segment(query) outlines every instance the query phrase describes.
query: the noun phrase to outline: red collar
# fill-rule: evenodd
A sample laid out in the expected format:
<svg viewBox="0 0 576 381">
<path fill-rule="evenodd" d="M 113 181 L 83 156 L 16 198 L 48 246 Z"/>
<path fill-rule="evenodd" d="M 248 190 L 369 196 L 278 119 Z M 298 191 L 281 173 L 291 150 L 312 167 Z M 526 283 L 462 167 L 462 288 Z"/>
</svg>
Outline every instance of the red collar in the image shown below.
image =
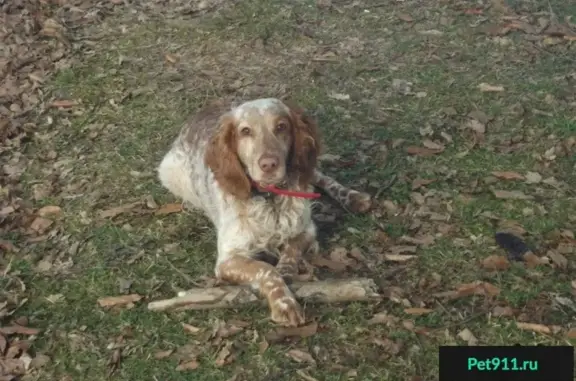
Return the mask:
<svg viewBox="0 0 576 381">
<path fill-rule="evenodd" d="M 265 187 L 260 186 L 259 184 L 252 180 L 252 185 L 259 190 L 272 193 L 277 195 L 281 195 L 302 198 L 309 199 L 313 199 L 321 197 L 321 194 L 317 193 L 295 191 L 280 189 L 273 185 L 269 185 Z"/>
</svg>

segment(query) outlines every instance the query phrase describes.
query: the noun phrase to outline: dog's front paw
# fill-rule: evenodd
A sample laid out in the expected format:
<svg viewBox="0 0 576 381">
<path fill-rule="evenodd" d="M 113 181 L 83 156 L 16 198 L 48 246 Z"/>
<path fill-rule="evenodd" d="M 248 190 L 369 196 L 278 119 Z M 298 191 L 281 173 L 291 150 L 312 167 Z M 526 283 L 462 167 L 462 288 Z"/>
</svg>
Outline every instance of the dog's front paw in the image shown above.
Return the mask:
<svg viewBox="0 0 576 381">
<path fill-rule="evenodd" d="M 358 213 L 362 213 L 367 212 L 371 208 L 372 204 L 371 196 L 367 193 L 355 191 L 351 191 L 347 199 L 346 206 L 350 211 Z"/>
<path fill-rule="evenodd" d="M 288 327 L 295 327 L 304 324 L 305 320 L 302 308 L 293 296 L 284 296 L 283 297 L 270 301 L 271 319 L 276 323 Z"/>
</svg>

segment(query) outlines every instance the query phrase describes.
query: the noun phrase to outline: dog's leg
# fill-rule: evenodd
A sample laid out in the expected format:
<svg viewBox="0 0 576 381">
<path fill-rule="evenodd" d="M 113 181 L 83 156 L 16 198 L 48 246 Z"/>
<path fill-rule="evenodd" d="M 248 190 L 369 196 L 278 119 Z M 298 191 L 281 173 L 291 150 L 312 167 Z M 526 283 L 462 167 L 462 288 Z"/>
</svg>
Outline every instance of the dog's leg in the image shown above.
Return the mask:
<svg viewBox="0 0 576 381">
<path fill-rule="evenodd" d="M 281 251 L 278 263 L 276 267 L 280 275 L 287 281 L 291 281 L 293 277 L 298 274 L 298 266 L 303 254 L 314 256 L 319 251 L 319 246 L 316 237 L 316 229 L 314 224 L 310 224 L 306 231 L 287 241 Z"/>
<path fill-rule="evenodd" d="M 254 289 L 258 290 L 261 295 L 267 299 L 271 313 L 271 319 L 277 323 L 286 326 L 297 326 L 303 324 L 305 320 L 302 308 L 296 300 L 293 294 L 287 286 L 284 280 L 275 267 L 267 263 L 250 258 L 250 253 L 243 250 L 233 250 L 224 253 L 216 267 L 216 274 L 218 278 L 239 285 L 251 285 Z"/>
<path fill-rule="evenodd" d="M 362 213 L 368 211 L 372 204 L 371 197 L 369 194 L 351 189 L 341 184 L 331 177 L 324 174 L 318 170 L 315 170 L 314 175 L 313 184 L 327 192 L 329 196 L 337 201 L 352 212 L 357 212 Z"/>
</svg>

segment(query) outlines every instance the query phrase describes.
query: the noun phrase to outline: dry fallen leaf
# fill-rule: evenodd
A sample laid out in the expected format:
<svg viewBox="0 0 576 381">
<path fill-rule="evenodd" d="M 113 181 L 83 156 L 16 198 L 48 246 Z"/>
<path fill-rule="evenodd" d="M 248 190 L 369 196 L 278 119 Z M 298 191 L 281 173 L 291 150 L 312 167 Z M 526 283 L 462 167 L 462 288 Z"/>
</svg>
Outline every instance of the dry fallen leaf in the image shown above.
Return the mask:
<svg viewBox="0 0 576 381">
<path fill-rule="evenodd" d="M 388 252 L 392 254 L 411 253 L 416 253 L 416 252 L 418 248 L 417 246 L 403 245 L 395 245 L 397 246 L 392 246 L 388 248 Z"/>
<path fill-rule="evenodd" d="M 398 19 L 405 22 L 410 22 L 414 21 L 411 15 L 403 13 L 397 15 Z"/>
<path fill-rule="evenodd" d="M 205 348 L 202 347 L 208 344 L 213 344 L 206 341 L 209 339 L 205 338 L 204 342 L 194 341 L 189 341 L 189 343 L 178 347 L 172 356 L 178 360 L 178 364 L 182 364 L 188 361 L 196 360 L 201 353 L 205 351 Z"/>
<path fill-rule="evenodd" d="M 382 289 L 381 291 L 381 295 L 385 298 L 389 299 L 394 302 L 403 304 L 404 302 L 405 296 L 405 292 L 402 288 L 398 287 L 390 286 L 392 287 L 387 287 Z"/>
<path fill-rule="evenodd" d="M 464 284 L 459 285 L 455 290 L 444 292 L 434 294 L 434 296 L 440 298 L 455 299 L 464 297 L 472 295 L 481 295 L 491 297 L 499 295 L 501 289 L 487 282 L 475 281 L 475 282 Z"/>
<path fill-rule="evenodd" d="M 310 262 L 313 266 L 320 267 L 325 267 L 335 272 L 341 272 L 346 270 L 347 266 L 345 263 L 339 262 L 329 259 L 323 257 L 319 255 L 317 255 L 312 258 Z"/>
<path fill-rule="evenodd" d="M 353 258 L 359 262 L 365 262 L 368 260 L 367 259 L 362 252 L 358 247 L 353 247 L 349 252 L 348 254 Z"/>
<path fill-rule="evenodd" d="M 170 63 L 173 64 L 177 63 L 178 62 L 178 58 L 173 55 L 166 53 L 164 56 L 165 60 Z"/>
<path fill-rule="evenodd" d="M 329 97 L 336 100 L 348 100 L 350 99 L 350 95 L 346 94 L 342 94 L 334 92 L 332 92 L 328 94 Z"/>
<path fill-rule="evenodd" d="M 505 270 L 509 268 L 510 267 L 510 263 L 506 257 L 497 255 L 492 255 L 488 257 L 487 257 L 483 260 L 482 261 L 482 265 L 485 269 L 492 270 Z"/>
<path fill-rule="evenodd" d="M 172 203 L 170 204 L 166 204 L 160 207 L 159 209 L 155 211 L 155 215 L 164 215 L 181 212 L 182 210 L 182 204 L 180 203 Z"/>
<path fill-rule="evenodd" d="M 185 323 L 181 323 L 181 324 L 185 332 L 192 334 L 195 334 L 201 331 L 201 328 L 196 327 L 192 325 Z"/>
<path fill-rule="evenodd" d="M 105 307 L 110 307 L 126 305 L 132 304 L 141 300 L 142 296 L 135 294 L 126 295 L 106 297 L 98 299 L 98 304 L 102 307 L 107 308 Z"/>
<path fill-rule="evenodd" d="M 493 190 L 493 193 L 496 198 L 501 199 L 525 200 L 532 200 L 534 197 L 530 195 L 527 195 L 520 191 Z"/>
<path fill-rule="evenodd" d="M 479 134 L 485 134 L 486 132 L 486 125 L 474 119 L 469 119 L 465 126 L 465 127 L 470 129 Z"/>
<path fill-rule="evenodd" d="M 403 346 L 401 342 L 395 342 L 387 338 L 373 338 L 372 341 L 373 343 L 382 348 L 387 355 L 396 355 L 401 351 L 402 347 Z"/>
<path fill-rule="evenodd" d="M 495 177 L 499 179 L 506 180 L 524 180 L 525 178 L 524 176 L 519 173 L 510 171 L 493 171 L 491 174 Z"/>
<path fill-rule="evenodd" d="M 403 311 L 407 314 L 414 315 L 424 315 L 430 313 L 434 311 L 433 309 L 421 308 L 408 308 Z"/>
<path fill-rule="evenodd" d="M 346 248 L 342 247 L 336 247 L 331 251 L 330 256 L 330 260 L 337 262 L 342 263 L 347 266 L 354 266 L 355 262 L 352 258 L 348 257 L 348 251 Z"/>
<path fill-rule="evenodd" d="M 314 321 L 306 325 L 298 327 L 279 327 L 271 331 L 266 335 L 266 339 L 268 343 L 275 343 L 284 340 L 285 338 L 298 337 L 303 338 L 311 336 L 316 334 L 318 327 L 318 323 Z"/>
<path fill-rule="evenodd" d="M 483 10 L 478 8 L 471 8 L 469 9 L 465 9 L 463 12 L 464 14 L 469 15 L 481 15 L 483 14 Z"/>
<path fill-rule="evenodd" d="M 230 363 L 234 360 L 234 356 L 231 356 L 232 352 L 231 351 L 233 343 L 232 341 L 227 341 L 220 351 L 219 352 L 215 361 L 215 364 L 217 367 L 221 367 Z"/>
<path fill-rule="evenodd" d="M 434 244 L 435 240 L 434 236 L 429 234 L 428 235 L 424 235 L 415 237 L 405 236 L 407 235 L 401 236 L 399 240 L 403 242 L 417 245 L 428 246 Z"/>
<path fill-rule="evenodd" d="M 522 237 L 526 236 L 527 232 L 526 230 L 518 221 L 505 219 L 504 220 L 498 219 L 498 228 L 501 232 L 505 234 L 512 235 L 521 239 L 522 241 Z M 509 238 L 503 238 L 506 240 L 513 241 L 513 238 L 507 237 Z M 501 233 L 498 231 L 497 235 Z M 522 246 L 522 244 L 519 245 Z"/>
<path fill-rule="evenodd" d="M 51 107 L 60 108 L 69 108 L 78 105 L 78 103 L 77 101 L 69 100 L 56 100 L 51 103 Z"/>
<path fill-rule="evenodd" d="M 435 181 L 435 179 L 426 179 L 416 178 L 412 183 L 412 190 L 416 190 L 423 186 L 429 185 Z"/>
<path fill-rule="evenodd" d="M 20 316 L 13 320 L 14 324 L 23 326 L 27 326 L 28 324 L 28 318 L 25 316 Z"/>
<path fill-rule="evenodd" d="M 170 349 L 166 350 L 157 352 L 154 354 L 154 358 L 158 360 L 166 358 L 170 356 L 174 351 L 173 349 Z"/>
<path fill-rule="evenodd" d="M 414 331 L 415 327 L 415 323 L 409 320 L 405 320 L 403 321 L 402 322 L 402 326 L 406 329 L 412 331 Z"/>
<path fill-rule="evenodd" d="M 453 141 L 453 139 L 451 135 L 444 131 L 441 131 L 440 134 L 444 140 L 446 140 L 447 143 L 452 143 Z"/>
<path fill-rule="evenodd" d="M 531 184 L 537 184 L 541 182 L 542 181 L 542 177 L 539 173 L 535 172 L 527 172 L 525 177 L 526 181 L 526 183 Z"/>
<path fill-rule="evenodd" d="M 492 311 L 492 316 L 497 317 L 507 317 L 514 316 L 514 312 L 511 307 L 505 306 L 496 306 Z"/>
<path fill-rule="evenodd" d="M 108 374 L 109 377 L 119 368 L 122 360 L 122 349 L 120 348 L 116 348 L 112 353 L 108 362 L 109 373 Z"/>
<path fill-rule="evenodd" d="M 539 333 L 547 334 L 551 334 L 551 329 L 545 325 L 533 323 L 517 322 L 516 323 L 516 324 L 519 329 L 531 331 Z"/>
<path fill-rule="evenodd" d="M 504 87 L 499 85 L 492 85 L 485 83 L 480 83 L 478 86 L 479 90 L 482 92 L 500 92 L 504 91 Z"/>
<path fill-rule="evenodd" d="M 332 1 L 330 0 L 317 0 L 316 3 L 317 7 L 321 9 L 328 9 L 332 7 Z"/>
<path fill-rule="evenodd" d="M 5 250 L 3 251 L 10 252 L 18 252 L 19 250 L 11 241 L 1 240 L 0 241 L 0 251 Z"/>
<path fill-rule="evenodd" d="M 46 217 L 52 215 L 56 215 L 60 214 L 62 210 L 59 206 L 49 205 L 50 206 L 45 206 L 41 208 L 37 211 L 37 214 L 41 217 Z"/>
<path fill-rule="evenodd" d="M 548 257 L 551 259 L 553 264 L 557 267 L 561 269 L 566 269 L 568 266 L 568 260 L 561 254 L 555 251 L 551 250 L 549 250 L 546 255 Z"/>
<path fill-rule="evenodd" d="M 422 30 L 418 32 L 421 34 L 427 36 L 442 36 L 444 33 L 441 31 L 434 29 L 430 30 Z"/>
<path fill-rule="evenodd" d="M 263 339 L 258 345 L 259 353 L 262 354 L 269 348 L 269 343 L 265 340 L 267 339 Z"/>
<path fill-rule="evenodd" d="M 486 282 L 480 282 L 481 286 L 475 290 L 475 293 L 478 294 L 486 296 L 496 296 L 500 294 L 500 289 L 490 283 Z"/>
<path fill-rule="evenodd" d="M 144 199 L 145 203 L 147 208 L 152 209 L 157 209 L 158 207 L 158 206 L 152 195 L 147 195 Z"/>
<path fill-rule="evenodd" d="M 547 261 L 543 258 L 539 257 L 532 252 L 530 251 L 523 254 L 523 260 L 525 261 L 528 268 L 533 268 L 537 266 L 547 264 Z"/>
<path fill-rule="evenodd" d="M 411 155 L 421 156 L 424 157 L 435 155 L 440 153 L 444 151 L 443 150 L 435 149 L 430 149 L 425 147 L 413 146 L 408 146 L 405 148 L 405 152 Z"/>
<path fill-rule="evenodd" d="M 226 322 L 219 320 L 217 320 L 214 325 L 212 334 L 211 336 L 215 339 L 215 342 L 219 342 L 226 338 L 233 336 L 243 331 L 245 327 L 244 323 L 236 324 L 232 321 Z"/>
<path fill-rule="evenodd" d="M 389 315 L 385 312 L 379 312 L 381 313 L 377 313 L 370 319 L 367 322 L 368 325 L 380 324 L 384 324 L 389 326 L 394 325 L 399 322 L 399 318 Z"/>
<path fill-rule="evenodd" d="M 38 233 L 42 233 L 46 230 L 53 224 L 52 220 L 41 217 L 36 217 L 33 221 L 30 226 L 30 228 Z"/>
<path fill-rule="evenodd" d="M 323 163 L 335 165 L 336 164 L 343 159 L 340 155 L 338 155 L 327 153 L 324 154 L 320 155 L 317 159 Z"/>
<path fill-rule="evenodd" d="M 38 354 L 31 360 L 30 364 L 30 368 L 35 369 L 39 369 L 45 366 L 51 362 L 51 360 L 49 356 L 42 354 Z"/>
<path fill-rule="evenodd" d="M 46 300 L 54 304 L 60 302 L 64 300 L 64 295 L 62 294 L 52 294 L 48 296 L 47 295 Z"/>
<path fill-rule="evenodd" d="M 292 349 L 286 353 L 286 356 L 291 358 L 297 362 L 300 363 L 305 362 L 314 365 L 316 364 L 316 362 L 310 353 L 297 349 Z"/>
<path fill-rule="evenodd" d="M 181 363 L 177 366 L 175 370 L 178 371 L 185 371 L 194 370 L 198 368 L 199 366 L 199 364 L 196 359 L 191 360 L 187 361 Z"/>
<path fill-rule="evenodd" d="M 445 149 L 444 145 L 437 143 L 429 139 L 425 139 L 422 143 L 424 147 L 425 147 L 432 150 L 442 151 Z"/>
<path fill-rule="evenodd" d="M 0 327 L 0 334 L 5 335 L 19 334 L 22 335 L 37 335 L 40 333 L 40 329 L 33 328 L 19 325 L 13 325 L 9 326 L 6 326 Z"/>
<path fill-rule="evenodd" d="M 384 258 L 389 261 L 396 262 L 405 262 L 412 259 L 417 257 L 416 255 L 412 255 L 392 254 L 384 254 Z"/>
<path fill-rule="evenodd" d="M 7 340 L 4 336 L 5 335 L 0 334 L 0 356 L 3 356 L 5 352 L 8 345 L 8 341 Z"/>
<path fill-rule="evenodd" d="M 141 202 L 135 202 L 104 210 L 100 211 L 99 214 L 100 218 L 113 218 L 121 214 L 126 213 L 130 211 L 141 204 Z"/>
<path fill-rule="evenodd" d="M 318 381 L 317 379 L 313 377 L 308 374 L 303 370 L 302 369 L 298 369 L 297 371 L 296 369 L 296 374 L 297 374 L 305 381 Z"/>
<path fill-rule="evenodd" d="M 465 328 L 457 334 L 458 337 L 463 340 L 467 342 L 469 346 L 474 346 L 478 344 L 478 340 L 468 328 Z"/>
</svg>

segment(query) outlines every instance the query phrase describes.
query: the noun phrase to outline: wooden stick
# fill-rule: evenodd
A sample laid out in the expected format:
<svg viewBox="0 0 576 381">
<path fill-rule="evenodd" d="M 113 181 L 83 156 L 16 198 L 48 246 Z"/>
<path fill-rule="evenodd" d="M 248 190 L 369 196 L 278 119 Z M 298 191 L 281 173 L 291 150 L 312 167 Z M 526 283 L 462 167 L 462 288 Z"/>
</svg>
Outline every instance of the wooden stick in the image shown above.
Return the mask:
<svg viewBox="0 0 576 381">
<path fill-rule="evenodd" d="M 175 298 L 153 301 L 148 304 L 148 310 L 155 311 L 176 310 L 174 311 L 224 308 L 237 308 L 247 304 L 261 303 L 265 300 L 257 295 L 248 286 L 224 286 L 211 288 L 196 288 L 182 292 Z M 378 287 L 372 279 L 366 278 L 334 280 L 311 282 L 296 282 L 289 286 L 298 300 L 308 303 L 332 303 L 362 301 L 376 301 L 381 300 L 381 296 L 378 292 Z"/>
</svg>

